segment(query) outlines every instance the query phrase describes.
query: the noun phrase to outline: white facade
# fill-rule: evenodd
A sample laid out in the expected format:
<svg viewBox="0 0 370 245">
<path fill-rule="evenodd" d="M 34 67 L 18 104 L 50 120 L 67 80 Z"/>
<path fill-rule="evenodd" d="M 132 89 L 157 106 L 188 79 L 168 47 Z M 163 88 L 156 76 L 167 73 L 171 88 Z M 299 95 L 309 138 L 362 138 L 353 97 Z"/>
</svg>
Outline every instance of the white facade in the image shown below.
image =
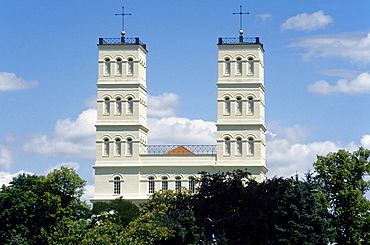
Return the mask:
<svg viewBox="0 0 370 245">
<path fill-rule="evenodd" d="M 264 81 L 263 48 L 258 38 L 253 38 L 251 42 L 224 42 L 220 38 L 218 48 L 218 99 L 217 139 L 214 146 L 179 146 L 178 148 L 169 146 L 148 146 L 147 137 L 148 129 L 146 125 L 147 109 L 146 64 L 146 46 L 140 43 L 139 38 L 131 39 L 99 39 L 98 83 L 96 135 L 96 161 L 94 166 L 95 172 L 95 193 L 91 201 L 105 201 L 112 200 L 120 196 L 127 200 L 138 202 L 144 201 L 155 191 L 162 189 L 174 189 L 184 186 L 193 190 L 194 179 L 200 171 L 207 171 L 212 173 L 230 171 L 237 169 L 247 169 L 259 181 L 264 180 L 267 169 L 265 163 L 265 126 Z"/>
</svg>

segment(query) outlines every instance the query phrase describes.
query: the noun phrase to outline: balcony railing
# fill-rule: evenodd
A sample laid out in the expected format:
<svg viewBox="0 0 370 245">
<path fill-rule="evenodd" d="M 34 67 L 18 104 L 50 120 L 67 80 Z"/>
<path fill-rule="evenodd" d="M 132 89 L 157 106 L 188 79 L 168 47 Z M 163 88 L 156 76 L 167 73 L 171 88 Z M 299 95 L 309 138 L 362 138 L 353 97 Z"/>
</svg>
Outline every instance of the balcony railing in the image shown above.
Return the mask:
<svg viewBox="0 0 370 245">
<path fill-rule="evenodd" d="M 99 45 L 141 45 L 145 50 L 146 48 L 146 44 L 142 43 L 139 38 L 132 38 L 122 37 L 120 38 L 99 38 Z"/>
<path fill-rule="evenodd" d="M 216 145 L 149 145 L 147 146 L 141 146 L 140 153 L 140 154 L 159 155 L 184 155 L 205 154 L 216 154 Z"/>
<path fill-rule="evenodd" d="M 261 44 L 259 38 L 260 37 L 246 37 L 241 36 L 237 37 L 233 37 L 227 38 L 229 37 L 224 38 L 220 37 L 218 40 L 218 43 L 219 45 L 224 44 Z"/>
</svg>

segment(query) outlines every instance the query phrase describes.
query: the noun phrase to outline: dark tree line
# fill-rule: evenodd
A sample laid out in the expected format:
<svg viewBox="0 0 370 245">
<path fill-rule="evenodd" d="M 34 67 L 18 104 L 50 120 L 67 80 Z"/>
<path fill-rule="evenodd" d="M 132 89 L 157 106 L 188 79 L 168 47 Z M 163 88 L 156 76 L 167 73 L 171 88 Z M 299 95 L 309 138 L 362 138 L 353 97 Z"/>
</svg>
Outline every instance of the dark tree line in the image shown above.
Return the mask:
<svg viewBox="0 0 370 245">
<path fill-rule="evenodd" d="M 96 202 L 92 209 L 80 200 L 85 183 L 72 169 L 64 168 L 54 171 L 45 176 L 23 174 L 17 177 L 7 186 L 2 186 L 0 190 L 0 244 L 66 244 L 97 245 L 114 244 L 143 245 L 147 244 L 168 245 L 204 244 L 204 239 L 213 233 L 221 240 L 221 244 L 328 244 L 332 243 L 343 244 L 370 244 L 370 203 L 364 195 L 370 186 L 367 178 L 370 168 L 369 159 L 370 151 L 362 148 L 352 153 L 343 150 L 323 156 L 319 156 L 314 165 L 314 171 L 301 178 L 297 176 L 289 178 L 275 177 L 259 183 L 245 170 L 212 174 L 202 171 L 197 181 L 197 191 L 193 194 L 184 188 L 176 192 L 171 190 L 155 192 L 144 204 L 139 207 L 133 203 L 120 198 L 110 202 Z"/>
</svg>

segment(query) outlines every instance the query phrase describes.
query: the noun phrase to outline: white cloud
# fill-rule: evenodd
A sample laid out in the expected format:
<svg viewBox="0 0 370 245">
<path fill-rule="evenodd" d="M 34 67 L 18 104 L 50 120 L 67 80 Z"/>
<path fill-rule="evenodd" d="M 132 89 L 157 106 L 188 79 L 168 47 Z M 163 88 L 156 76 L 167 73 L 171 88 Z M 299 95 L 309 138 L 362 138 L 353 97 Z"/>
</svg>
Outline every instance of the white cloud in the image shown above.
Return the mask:
<svg viewBox="0 0 370 245">
<path fill-rule="evenodd" d="M 331 85 L 327 82 L 324 80 L 317 81 L 317 82 L 308 86 L 308 91 L 315 93 L 324 94 L 324 95 L 336 93 L 353 94 L 369 94 L 370 92 L 370 75 L 368 72 L 364 72 L 359 75 L 354 79 L 350 81 L 343 79 L 338 80 L 336 84 L 335 85 Z"/>
<path fill-rule="evenodd" d="M 344 69 L 327 69 L 325 70 L 321 70 L 320 73 L 329 76 L 340 77 L 352 80 L 359 76 L 362 73 L 367 71 L 359 71 Z"/>
<path fill-rule="evenodd" d="M 87 204 L 91 204 L 90 202 L 90 198 L 94 197 L 94 185 L 86 185 L 84 189 L 84 193 L 81 198 L 82 201 L 86 201 Z"/>
<path fill-rule="evenodd" d="M 321 10 L 312 14 L 302 13 L 290 18 L 285 22 L 281 25 L 281 29 L 284 30 L 299 30 L 310 31 L 324 28 L 328 25 L 334 23 L 333 19 L 329 15 L 325 15 L 322 10 Z"/>
<path fill-rule="evenodd" d="M 60 163 L 56 165 L 48 167 L 45 171 L 45 174 L 47 174 L 56 169 L 61 169 L 59 168 L 64 167 L 71 168 L 77 171 L 80 167 L 80 164 L 76 162 L 62 162 L 64 163 Z"/>
<path fill-rule="evenodd" d="M 156 96 L 152 96 L 148 95 L 148 117 L 155 117 L 159 118 L 164 117 L 170 117 L 175 116 L 175 111 L 177 107 L 179 104 L 179 97 L 177 94 L 173 93 L 163 93 L 162 95 Z"/>
<path fill-rule="evenodd" d="M 369 149 L 370 149 L 370 135 L 364 135 L 361 140 L 361 144 L 364 148 Z"/>
<path fill-rule="evenodd" d="M 214 122 L 205 121 L 201 120 L 191 120 L 187 118 L 171 117 L 169 118 L 163 118 L 159 119 L 155 118 L 150 118 L 148 121 L 148 125 L 150 129 L 148 139 L 149 144 L 216 144 L 216 127 Z"/>
<path fill-rule="evenodd" d="M 257 17 L 260 21 L 265 22 L 270 22 L 272 18 L 272 15 L 270 14 L 258 14 Z"/>
<path fill-rule="evenodd" d="M 96 96 L 92 96 L 94 97 L 91 97 L 85 100 L 84 103 L 88 108 L 91 108 L 96 109 L 97 107 L 97 100 Z"/>
<path fill-rule="evenodd" d="M 59 120 L 57 121 L 53 135 L 50 139 L 45 135 L 35 135 L 29 136 L 29 138 L 23 146 L 24 151 L 51 157 L 77 157 L 91 160 L 95 158 L 95 129 L 94 125 L 96 121 L 96 109 L 89 109 L 82 112 L 75 121 L 68 118 Z"/>
<path fill-rule="evenodd" d="M 345 149 L 349 151 L 357 150 L 358 146 L 352 142 L 344 146 L 341 142 L 324 141 L 326 142 L 315 142 L 305 143 L 303 140 L 308 131 L 307 127 L 302 127 L 298 125 L 294 125 L 293 127 L 281 127 L 278 122 L 274 122 L 269 127 L 272 125 L 272 132 L 268 132 L 266 135 L 267 141 L 267 167 L 269 168 L 268 177 L 277 176 L 283 176 L 288 177 L 296 174 L 297 173 L 302 176 L 306 172 L 313 169 L 312 163 L 316 161 L 316 155 L 325 155 L 331 152 L 334 152 L 340 149 Z M 300 134 L 301 136 L 297 138 L 294 134 Z"/>
<path fill-rule="evenodd" d="M 27 81 L 21 78 L 18 78 L 14 73 L 0 72 L 0 91 L 18 90 L 23 89 L 29 89 L 34 87 L 38 85 L 38 82 L 36 81 Z"/>
<path fill-rule="evenodd" d="M 20 171 L 16 173 L 12 174 L 8 172 L 0 171 L 0 185 L 1 187 L 4 183 L 4 185 L 8 185 L 13 179 L 15 177 L 19 176 L 19 175 L 24 173 L 27 174 L 33 175 L 34 173 L 29 172 L 22 170 Z"/>
<path fill-rule="evenodd" d="M 326 58 L 337 57 L 343 58 L 351 62 L 370 63 L 370 33 L 352 32 L 354 33 L 345 33 L 330 35 L 320 35 L 310 36 L 302 38 L 297 42 L 292 44 L 291 47 L 299 47 L 307 49 L 307 52 L 303 56 L 304 61 L 313 57 L 322 57 Z"/>
<path fill-rule="evenodd" d="M 0 166 L 2 166 L 6 168 L 10 167 L 10 166 L 12 162 L 13 156 L 12 158 L 12 153 L 8 150 L 2 145 L 0 145 Z"/>
</svg>

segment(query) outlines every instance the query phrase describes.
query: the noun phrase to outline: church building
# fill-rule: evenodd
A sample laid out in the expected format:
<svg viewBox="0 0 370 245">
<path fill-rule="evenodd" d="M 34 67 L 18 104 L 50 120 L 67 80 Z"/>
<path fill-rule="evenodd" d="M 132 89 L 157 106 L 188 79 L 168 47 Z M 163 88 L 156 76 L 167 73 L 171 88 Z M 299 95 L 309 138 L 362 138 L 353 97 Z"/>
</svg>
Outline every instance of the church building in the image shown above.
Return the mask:
<svg viewBox="0 0 370 245">
<path fill-rule="evenodd" d="M 146 45 L 138 38 L 127 38 L 123 30 L 121 38 L 100 38 L 98 46 L 97 116 L 96 129 L 96 161 L 93 167 L 95 171 L 95 193 L 91 201 L 110 201 L 119 197 L 136 202 L 144 202 L 154 191 L 171 189 L 176 190 L 183 186 L 194 192 L 195 186 L 195 179 L 200 171 L 206 171 L 211 173 L 231 171 L 238 169 L 246 169 L 259 181 L 263 181 L 266 177 L 265 150 L 266 144 L 265 137 L 264 58 L 264 49 L 258 37 L 244 37 L 242 29 L 236 38 L 218 38 L 218 65 L 217 96 L 214 101 L 217 105 L 217 138 L 214 145 L 151 145 L 148 141 L 147 112 Z"/>
</svg>

